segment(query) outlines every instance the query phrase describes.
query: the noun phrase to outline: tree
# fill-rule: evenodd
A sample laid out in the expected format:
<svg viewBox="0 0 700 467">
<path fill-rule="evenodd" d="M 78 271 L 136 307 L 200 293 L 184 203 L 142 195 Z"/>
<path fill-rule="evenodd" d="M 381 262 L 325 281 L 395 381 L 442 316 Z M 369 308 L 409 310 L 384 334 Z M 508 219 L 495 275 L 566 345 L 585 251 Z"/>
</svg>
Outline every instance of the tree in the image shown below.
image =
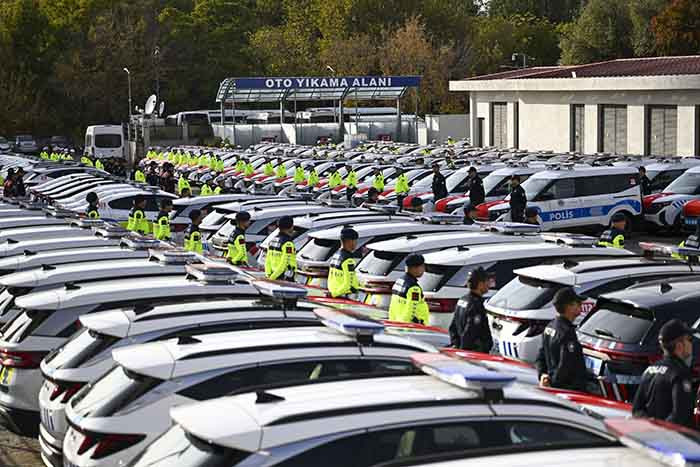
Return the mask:
<svg viewBox="0 0 700 467">
<path fill-rule="evenodd" d="M 582 0 L 490 0 L 489 5 L 489 15 L 494 16 L 509 17 L 515 15 L 530 15 L 544 17 L 553 22 L 568 22 L 575 18 L 579 11 L 583 2 Z"/>
<path fill-rule="evenodd" d="M 629 6 L 630 18 L 632 26 L 631 37 L 632 48 L 636 57 L 648 57 L 658 55 L 658 51 L 654 35 L 652 29 L 652 24 L 653 18 L 663 10 L 668 4 L 668 0 L 630 0 Z"/>
<path fill-rule="evenodd" d="M 566 26 L 560 29 L 562 36 L 560 45 L 562 52 L 561 60 L 563 64 L 580 64 L 633 56 L 633 51 L 630 33 L 632 26 L 630 17 L 629 0 L 589 0 L 578 19 L 570 26 Z"/>
<path fill-rule="evenodd" d="M 660 13 L 652 21 L 652 28 L 655 38 L 656 46 L 660 53 L 668 55 L 696 55 L 700 49 L 700 3 L 696 0 L 675 0 Z"/>
</svg>

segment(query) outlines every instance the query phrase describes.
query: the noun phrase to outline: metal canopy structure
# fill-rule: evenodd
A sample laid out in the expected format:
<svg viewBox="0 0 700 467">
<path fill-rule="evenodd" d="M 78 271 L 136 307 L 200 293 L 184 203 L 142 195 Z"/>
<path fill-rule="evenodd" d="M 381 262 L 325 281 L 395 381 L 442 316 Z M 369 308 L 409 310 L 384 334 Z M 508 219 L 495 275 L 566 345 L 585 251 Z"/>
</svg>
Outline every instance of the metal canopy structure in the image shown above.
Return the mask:
<svg viewBox="0 0 700 467">
<path fill-rule="evenodd" d="M 236 104 L 248 104 L 278 102 L 280 111 L 280 125 L 284 124 L 284 103 L 294 101 L 294 115 L 298 101 L 331 101 L 338 102 L 338 134 L 342 140 L 344 132 L 343 111 L 344 101 L 349 98 L 356 101 L 367 100 L 387 100 L 396 102 L 397 116 L 397 129 L 400 137 L 401 121 L 400 100 L 410 88 L 419 87 L 421 76 L 334 76 L 330 77 L 274 77 L 228 78 L 221 81 L 215 101 L 221 105 L 222 122 L 225 126 L 225 105 L 229 104 L 235 113 Z M 234 117 L 233 126 L 234 141 L 236 138 L 236 125 Z M 418 103 L 417 92 L 415 103 L 417 116 Z M 295 118 L 295 129 L 297 123 Z"/>
</svg>

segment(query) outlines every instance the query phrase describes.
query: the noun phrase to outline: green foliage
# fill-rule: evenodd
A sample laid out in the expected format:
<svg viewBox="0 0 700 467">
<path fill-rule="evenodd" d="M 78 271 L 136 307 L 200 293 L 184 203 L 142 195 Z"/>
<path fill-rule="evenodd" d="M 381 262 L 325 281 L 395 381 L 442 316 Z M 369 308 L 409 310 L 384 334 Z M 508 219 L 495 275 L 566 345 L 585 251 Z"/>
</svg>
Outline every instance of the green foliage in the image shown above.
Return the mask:
<svg viewBox="0 0 700 467">
<path fill-rule="evenodd" d="M 489 15 L 494 16 L 509 17 L 515 15 L 530 15 L 544 17 L 553 22 L 557 23 L 570 21 L 575 18 L 582 3 L 582 0 L 489 0 Z"/>
<path fill-rule="evenodd" d="M 656 46 L 661 53 L 669 55 L 686 55 L 697 54 L 700 50 L 700 3 L 696 0 L 675 0 L 660 13 L 652 21 L 652 25 Z"/>
</svg>

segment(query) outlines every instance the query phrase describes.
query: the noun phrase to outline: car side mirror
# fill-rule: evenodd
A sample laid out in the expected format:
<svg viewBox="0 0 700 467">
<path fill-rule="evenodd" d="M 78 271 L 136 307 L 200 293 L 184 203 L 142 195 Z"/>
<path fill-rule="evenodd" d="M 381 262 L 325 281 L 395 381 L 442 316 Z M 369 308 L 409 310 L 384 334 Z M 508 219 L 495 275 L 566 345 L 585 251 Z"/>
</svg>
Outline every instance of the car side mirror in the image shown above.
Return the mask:
<svg viewBox="0 0 700 467">
<path fill-rule="evenodd" d="M 544 192 L 546 193 L 542 193 L 536 198 L 540 201 L 547 201 L 554 200 L 555 198 L 554 194 L 550 192 Z"/>
</svg>

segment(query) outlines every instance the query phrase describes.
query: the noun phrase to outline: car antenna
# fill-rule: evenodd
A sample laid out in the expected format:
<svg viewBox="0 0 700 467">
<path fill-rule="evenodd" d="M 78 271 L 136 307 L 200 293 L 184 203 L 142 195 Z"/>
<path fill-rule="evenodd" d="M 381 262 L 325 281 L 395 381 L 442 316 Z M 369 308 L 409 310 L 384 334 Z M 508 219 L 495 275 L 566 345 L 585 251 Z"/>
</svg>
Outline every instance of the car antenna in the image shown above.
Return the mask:
<svg viewBox="0 0 700 467">
<path fill-rule="evenodd" d="M 663 295 L 664 294 L 672 290 L 674 288 L 667 282 L 662 282 L 660 286 L 660 291 Z"/>
<path fill-rule="evenodd" d="M 280 396 L 275 395 L 265 391 L 256 391 L 257 398 L 256 399 L 256 404 L 265 403 L 281 402 L 285 400 L 285 398 Z"/>
<path fill-rule="evenodd" d="M 48 264 L 42 264 L 41 267 L 41 269 L 45 271 L 54 270 L 56 269 L 56 267 Z"/>
</svg>

